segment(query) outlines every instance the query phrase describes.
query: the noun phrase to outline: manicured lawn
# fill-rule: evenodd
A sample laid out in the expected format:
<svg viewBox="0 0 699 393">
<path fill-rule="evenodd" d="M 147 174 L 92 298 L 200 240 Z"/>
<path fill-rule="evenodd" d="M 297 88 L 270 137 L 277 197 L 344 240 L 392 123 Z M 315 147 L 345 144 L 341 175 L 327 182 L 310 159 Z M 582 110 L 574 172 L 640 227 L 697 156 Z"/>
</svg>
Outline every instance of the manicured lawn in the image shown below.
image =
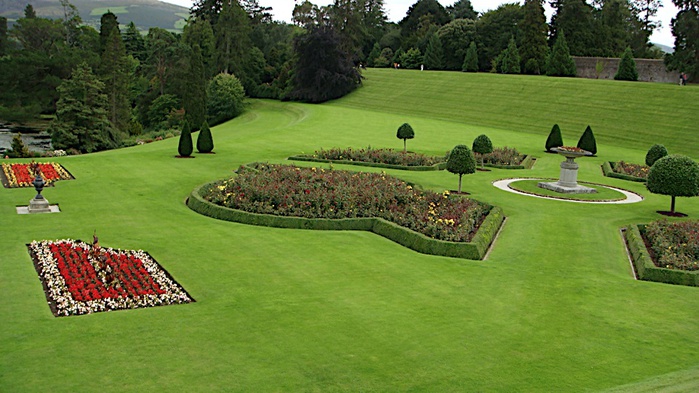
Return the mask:
<svg viewBox="0 0 699 393">
<path fill-rule="evenodd" d="M 212 130 L 216 154 L 176 160 L 177 138 L 121 150 L 74 157 L 51 158 L 71 172 L 76 180 L 59 182 L 42 192 L 51 203 L 60 203 L 61 214 L 17 216 L 14 206 L 27 204 L 34 194 L 32 189 L 0 189 L 0 391 L 104 392 L 201 391 L 279 392 L 284 391 L 523 391 L 659 391 L 676 385 L 683 391 L 699 390 L 699 291 L 695 288 L 634 281 L 618 228 L 661 218 L 655 211 L 668 209 L 671 197 L 649 194 L 643 184 L 604 177 L 599 166 L 605 161 L 641 162 L 650 144 L 663 143 L 671 151 L 697 155 L 699 114 L 685 104 L 699 101 L 699 88 L 668 85 L 454 73 L 367 70 L 365 87 L 347 98 L 319 106 L 254 100 L 245 115 Z M 230 175 L 239 165 L 254 161 L 283 162 L 285 157 L 330 147 L 403 147 L 395 129 L 406 121 L 416 130 L 410 150 L 438 156 L 459 143 L 470 145 L 476 136 L 485 132 L 496 146 L 510 146 L 539 158 L 531 170 L 493 170 L 464 176 L 463 187 L 473 198 L 503 207 L 508 219 L 487 261 L 473 261 L 422 255 L 368 232 L 324 232 L 256 227 L 210 219 L 188 210 L 183 201 L 195 186 Z M 197 303 L 58 318 L 52 316 L 25 246 L 31 240 L 78 238 L 88 241 L 96 229 L 102 246 L 147 251 L 196 299 Z M 565 142 L 574 145 L 588 122 L 598 137 L 598 156 L 579 160 L 578 180 L 624 188 L 645 196 L 644 202 L 627 205 L 585 205 L 533 198 L 496 189 L 491 182 L 510 177 L 558 177 L 560 156 L 542 153 L 546 137 L 554 121 L 561 125 Z M 385 171 L 438 192 L 457 187 L 458 177 L 447 172 Z M 678 198 L 677 210 L 699 220 L 699 198 Z M 642 106 L 638 96 L 654 97 Z M 488 101 L 501 108 L 487 111 Z"/>
</svg>

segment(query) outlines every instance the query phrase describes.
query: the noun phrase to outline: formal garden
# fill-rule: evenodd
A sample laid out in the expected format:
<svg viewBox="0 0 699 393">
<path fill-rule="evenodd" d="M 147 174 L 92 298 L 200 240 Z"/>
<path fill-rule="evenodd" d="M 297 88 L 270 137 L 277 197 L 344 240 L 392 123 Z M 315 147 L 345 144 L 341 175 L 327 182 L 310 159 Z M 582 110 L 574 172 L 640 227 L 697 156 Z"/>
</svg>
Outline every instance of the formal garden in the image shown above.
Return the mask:
<svg viewBox="0 0 699 393">
<path fill-rule="evenodd" d="M 518 76 L 369 69 L 362 88 L 344 98 L 320 105 L 252 99 L 242 116 L 184 140 L 180 137 L 99 153 L 60 157 L 4 160 L 0 201 L 3 231 L 0 270 L 0 391 L 146 391 L 150 390 L 317 391 L 659 391 L 672 386 L 687 392 L 699 389 L 699 280 L 699 200 L 662 182 L 679 171 L 672 185 L 692 176 L 697 158 L 696 112 L 684 104 L 699 100 L 699 88 L 670 85 Z M 562 197 L 537 185 L 562 179 L 562 150 L 589 152 L 575 159 L 578 183 L 597 192 Z M 59 213 L 18 215 L 15 210 L 36 195 L 30 184 L 37 171 L 56 181 L 42 193 L 61 208 Z"/>
</svg>

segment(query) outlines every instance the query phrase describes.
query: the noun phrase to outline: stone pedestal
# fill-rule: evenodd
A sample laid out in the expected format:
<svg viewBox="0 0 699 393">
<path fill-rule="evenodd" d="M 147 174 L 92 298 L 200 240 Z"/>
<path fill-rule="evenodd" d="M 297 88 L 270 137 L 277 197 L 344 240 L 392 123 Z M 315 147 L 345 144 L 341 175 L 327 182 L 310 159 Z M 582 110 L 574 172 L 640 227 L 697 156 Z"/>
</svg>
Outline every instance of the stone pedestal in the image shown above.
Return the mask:
<svg viewBox="0 0 699 393">
<path fill-rule="evenodd" d="M 598 192 L 593 188 L 578 185 L 577 180 L 577 176 L 579 165 L 575 162 L 575 158 L 587 155 L 592 155 L 589 152 L 578 149 L 578 151 L 560 150 L 556 151 L 560 154 L 565 156 L 567 159 L 560 164 L 560 174 L 558 182 L 542 182 L 538 183 L 538 187 L 561 193 L 575 194 L 592 193 Z"/>
<path fill-rule="evenodd" d="M 573 187 L 577 186 L 577 174 L 579 166 L 574 160 L 573 158 L 568 158 L 560 164 L 560 174 L 558 184 L 563 187 Z"/>
<path fill-rule="evenodd" d="M 32 214 L 35 213 L 48 213 L 52 212 L 48 200 L 41 195 L 38 195 L 32 199 L 28 207 L 28 213 Z"/>
</svg>

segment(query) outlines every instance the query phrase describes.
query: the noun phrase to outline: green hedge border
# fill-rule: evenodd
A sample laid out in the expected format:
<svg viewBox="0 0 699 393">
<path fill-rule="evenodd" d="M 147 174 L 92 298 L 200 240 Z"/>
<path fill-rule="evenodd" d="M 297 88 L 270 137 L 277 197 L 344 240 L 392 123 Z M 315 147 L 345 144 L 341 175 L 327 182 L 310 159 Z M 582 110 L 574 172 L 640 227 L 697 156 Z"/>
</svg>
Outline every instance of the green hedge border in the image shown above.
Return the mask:
<svg viewBox="0 0 699 393">
<path fill-rule="evenodd" d="M 291 156 L 286 159 L 292 161 L 298 161 L 342 164 L 391 169 L 414 171 L 437 171 L 446 169 L 446 162 L 442 162 L 431 166 L 408 166 L 358 161 L 340 160 L 331 160 L 316 158 L 308 156 Z M 526 155 L 520 165 L 502 165 L 486 164 L 483 166 L 487 167 L 501 169 L 531 169 L 534 164 L 535 160 L 532 156 Z"/>
<path fill-rule="evenodd" d="M 607 177 L 617 178 L 630 181 L 646 183 L 646 179 L 641 178 L 629 175 L 618 173 L 613 170 L 612 166 L 613 162 L 605 161 L 602 166 L 603 173 Z"/>
<path fill-rule="evenodd" d="M 484 164 L 485 168 L 486 167 L 501 169 L 530 169 L 534 166 L 535 161 L 534 157 L 530 155 L 526 155 L 522 161 L 519 165 L 508 165 Z M 477 161 L 477 166 L 479 167 L 480 163 Z"/>
<path fill-rule="evenodd" d="M 489 247 L 495 238 L 505 218 L 502 209 L 498 207 L 493 207 L 479 228 L 471 242 L 467 243 L 451 242 L 433 239 L 380 218 L 315 219 L 251 213 L 240 210 L 219 206 L 204 199 L 201 192 L 215 183 L 206 183 L 194 189 L 185 203 L 191 209 L 200 214 L 217 219 L 252 225 L 298 229 L 329 230 L 361 230 L 370 231 L 418 252 L 426 254 L 477 260 L 483 259 Z"/>
<path fill-rule="evenodd" d="M 645 228 L 645 224 L 633 224 L 623 228 L 624 235 L 632 262 L 638 278 L 641 280 L 680 285 L 692 286 L 699 287 L 699 271 L 686 271 L 662 268 L 655 266 L 647 249 L 641 233 Z"/>
</svg>

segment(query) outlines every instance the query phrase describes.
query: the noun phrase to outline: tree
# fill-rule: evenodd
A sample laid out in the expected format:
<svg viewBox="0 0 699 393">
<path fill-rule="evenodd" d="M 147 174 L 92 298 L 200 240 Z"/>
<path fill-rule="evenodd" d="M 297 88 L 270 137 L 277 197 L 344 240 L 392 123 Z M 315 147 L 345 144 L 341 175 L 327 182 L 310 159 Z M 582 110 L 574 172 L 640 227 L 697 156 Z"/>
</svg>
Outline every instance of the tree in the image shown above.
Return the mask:
<svg viewBox="0 0 699 393">
<path fill-rule="evenodd" d="M 24 143 L 22 139 L 22 134 L 17 132 L 13 137 L 11 144 L 11 150 L 12 156 L 18 158 L 22 158 L 31 157 L 31 154 L 28 149 Z"/>
<path fill-rule="evenodd" d="M 676 17 L 672 19 L 671 25 L 673 34 L 675 38 L 674 48 L 674 52 L 665 58 L 666 64 L 670 70 L 675 70 L 688 73 L 689 80 L 692 81 L 699 76 L 699 5 L 696 1 L 688 0 L 673 0 L 679 11 Z"/>
<path fill-rule="evenodd" d="M 101 16 L 100 23 L 100 54 L 104 51 L 110 38 L 110 36 L 114 30 L 119 31 L 119 24 L 116 15 L 109 11 Z"/>
<path fill-rule="evenodd" d="M 565 36 L 565 34 L 561 31 L 557 38 L 547 62 L 546 71 L 546 76 L 576 76 L 576 66 L 574 61 L 570 55 Z"/>
<path fill-rule="evenodd" d="M 475 138 L 473 142 L 472 147 L 473 152 L 481 155 L 481 168 L 484 168 L 484 155 L 488 154 L 493 152 L 493 146 L 491 141 L 487 135 L 481 134 Z"/>
<path fill-rule="evenodd" d="M 415 48 L 411 48 L 400 56 L 400 60 L 398 61 L 403 68 L 410 69 L 415 69 L 419 68 L 420 64 L 422 64 L 424 58 L 419 49 Z"/>
<path fill-rule="evenodd" d="M 655 144 L 649 149 L 646 155 L 645 160 L 645 164 L 650 167 L 658 160 L 668 155 L 668 152 L 665 146 L 661 144 Z"/>
<path fill-rule="evenodd" d="M 229 74 L 221 73 L 214 77 L 209 83 L 207 91 L 208 105 L 208 117 L 211 123 L 215 125 L 233 118 L 241 114 L 244 109 L 244 92 L 241 82 L 234 76 Z"/>
<path fill-rule="evenodd" d="M 548 153 L 554 148 L 563 146 L 563 142 L 560 128 L 558 124 L 554 124 L 546 141 L 545 148 Z"/>
<path fill-rule="evenodd" d="M 550 38 L 556 43 L 559 35 L 562 31 L 566 31 L 568 46 L 571 54 L 577 56 L 593 56 L 598 55 L 596 38 L 597 34 L 593 14 L 594 8 L 584 0 L 557 0 L 550 3 L 554 9 L 550 26 L 551 32 Z"/>
<path fill-rule="evenodd" d="M 588 125 L 578 141 L 577 146 L 579 148 L 591 152 L 594 156 L 597 151 L 596 143 L 594 135 L 590 126 Z"/>
<path fill-rule="evenodd" d="M 519 52 L 513 36 L 509 43 L 507 48 L 503 51 L 499 57 L 499 72 L 506 74 L 519 74 L 521 70 L 520 67 L 520 59 Z"/>
<path fill-rule="evenodd" d="M 401 29 L 401 46 L 404 48 L 419 47 L 418 41 L 433 32 L 432 27 L 438 28 L 450 22 L 451 18 L 444 7 L 436 0 L 419 0 L 409 8 L 405 16 L 398 24 Z"/>
<path fill-rule="evenodd" d="M 220 14 L 217 21 L 213 24 L 213 28 L 216 42 L 217 64 L 217 72 L 222 72 L 236 75 L 240 79 L 244 86 L 246 85 L 245 80 L 247 77 L 244 70 L 248 58 L 248 54 L 252 47 L 249 36 L 251 30 L 250 21 L 246 13 L 237 0 L 224 0 Z"/>
<path fill-rule="evenodd" d="M 670 213 L 675 214 L 675 197 L 691 197 L 699 195 L 699 165 L 689 157 L 682 155 L 669 155 L 656 161 L 650 169 L 646 184 L 647 189 L 652 193 L 672 196 Z"/>
<path fill-rule="evenodd" d="M 522 10 L 523 14 L 523 18 L 519 26 L 521 37 L 521 41 L 519 47 L 519 51 L 524 72 L 528 74 L 542 74 L 545 70 L 546 60 L 549 48 L 547 42 L 548 27 L 543 5 L 543 0 L 525 0 Z"/>
<path fill-rule="evenodd" d="M 472 41 L 470 44 L 465 57 L 464 62 L 462 66 L 462 71 L 469 72 L 478 72 L 478 60 L 477 47 L 475 41 Z"/>
<path fill-rule="evenodd" d="M 190 157 L 193 151 L 193 145 L 190 126 L 186 119 L 183 124 L 180 136 L 178 145 L 178 149 L 179 157 Z"/>
<path fill-rule="evenodd" d="M 444 54 L 441 41 L 438 34 L 433 34 L 430 38 L 428 45 L 423 58 L 424 65 L 427 69 L 434 70 L 439 70 L 444 68 L 444 59 L 443 61 Z"/>
<path fill-rule="evenodd" d="M 110 31 L 103 29 L 102 30 L 107 36 L 102 43 L 101 61 L 99 69 L 99 75 L 105 86 L 105 92 L 108 98 L 108 115 L 114 131 L 124 134 L 128 133 L 128 130 L 131 119 L 131 109 L 129 97 L 129 83 L 132 78 L 131 66 L 131 62 L 129 58 L 126 54 L 125 47 L 117 25 L 112 25 Z"/>
<path fill-rule="evenodd" d="M 196 146 L 199 153 L 209 153 L 213 151 L 214 145 L 212 136 L 208 122 L 204 121 L 201 127 L 198 135 L 197 140 Z"/>
<path fill-rule="evenodd" d="M 636 64 L 634 60 L 631 48 L 627 47 L 622 56 L 620 60 L 619 67 L 614 77 L 615 81 L 616 80 L 638 81 L 638 73 L 636 68 Z"/>
<path fill-rule="evenodd" d="M 458 193 L 461 193 L 462 177 L 465 174 L 475 173 L 476 167 L 476 161 L 473 152 L 465 145 L 456 145 L 451 151 L 447 160 L 446 169 L 451 173 L 458 174 L 459 178 Z"/>
<path fill-rule="evenodd" d="M 354 65 L 348 54 L 341 51 L 339 38 L 331 27 L 312 27 L 308 33 L 296 37 L 294 44 L 294 50 L 297 58 L 294 74 L 291 98 L 303 101 L 317 103 L 341 97 L 354 90 L 361 82 L 361 75 L 359 71 Z"/>
<path fill-rule="evenodd" d="M 186 113 L 186 117 L 190 123 L 199 126 L 206 120 L 207 112 L 207 95 L 206 97 L 207 84 L 201 52 L 199 45 L 196 44 L 188 51 L 189 55 L 188 67 L 186 67 L 187 74 L 186 75 L 185 91 L 181 94 L 183 107 Z"/>
<path fill-rule="evenodd" d="M 7 18 L 2 16 L 0 16 L 0 57 L 4 56 L 8 49 L 8 45 L 7 24 Z"/>
<path fill-rule="evenodd" d="M 114 132 L 107 116 L 107 96 L 103 93 L 104 85 L 92 72 L 87 63 L 81 63 L 73 72 L 70 79 L 64 80 L 58 88 L 60 98 L 57 104 L 56 116 L 49 129 L 54 148 L 63 150 L 74 149 L 86 153 L 113 148 L 119 145 L 118 133 Z"/>
<path fill-rule="evenodd" d="M 598 51 L 599 55 L 608 57 L 617 56 L 625 50 L 631 43 L 632 32 L 637 28 L 634 22 L 636 22 L 631 12 L 631 8 L 628 0 L 604 0 L 599 14 L 597 23 L 600 34 L 599 38 Z"/>
<path fill-rule="evenodd" d="M 474 9 L 472 5 L 470 0 L 458 0 L 452 5 L 446 8 L 451 17 L 455 20 L 460 19 L 469 19 L 473 20 L 477 19 L 478 15 Z"/>
<path fill-rule="evenodd" d="M 469 43 L 475 39 L 476 35 L 476 21 L 469 19 L 457 19 L 439 28 L 437 34 L 442 44 L 444 55 L 444 68 L 448 70 L 461 70 Z"/>
<path fill-rule="evenodd" d="M 185 26 L 183 30 L 182 41 L 189 46 L 199 45 L 206 79 L 209 79 L 215 75 L 216 71 L 216 44 L 213 29 L 208 20 L 197 18 L 190 18 Z"/>
<path fill-rule="evenodd" d="M 138 61 L 142 63 L 146 61 L 147 57 L 146 49 L 145 40 L 136 26 L 132 20 L 127 26 L 123 36 L 124 46 L 127 54 L 138 60 Z"/>
<path fill-rule="evenodd" d="M 404 142 L 404 152 L 407 152 L 407 139 L 413 139 L 414 137 L 414 131 L 412 127 L 407 123 L 404 123 L 399 127 L 397 131 L 397 135 L 396 135 L 398 139 L 402 139 Z"/>
<path fill-rule="evenodd" d="M 163 28 L 151 27 L 146 38 L 147 47 L 147 53 L 146 72 L 152 84 L 160 96 L 166 93 L 165 89 L 175 68 L 175 64 L 179 56 L 176 49 L 177 38 L 171 33 Z"/>
<path fill-rule="evenodd" d="M 492 66 L 492 62 L 508 47 L 511 37 L 518 37 L 518 26 L 521 22 L 523 15 L 522 7 L 518 4 L 501 4 L 497 9 L 489 11 L 484 14 L 477 20 L 476 25 L 477 36 L 476 37 L 479 53 L 479 70 L 489 70 Z"/>
</svg>

